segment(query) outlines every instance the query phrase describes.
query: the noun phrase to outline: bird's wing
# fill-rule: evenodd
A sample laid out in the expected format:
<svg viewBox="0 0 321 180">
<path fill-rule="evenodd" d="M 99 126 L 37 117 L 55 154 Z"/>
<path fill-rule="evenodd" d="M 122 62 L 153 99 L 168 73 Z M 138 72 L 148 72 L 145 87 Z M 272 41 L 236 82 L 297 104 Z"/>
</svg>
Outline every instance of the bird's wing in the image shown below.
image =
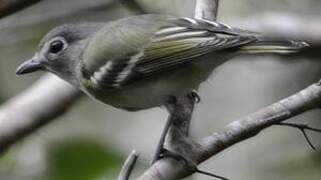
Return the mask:
<svg viewBox="0 0 321 180">
<path fill-rule="evenodd" d="M 171 18 L 166 20 L 168 22 L 152 30 L 139 30 L 145 33 L 143 36 L 138 32 L 133 33 L 131 29 L 131 35 L 126 34 L 127 38 L 131 39 L 128 46 L 124 46 L 122 55 L 114 59 L 109 61 L 91 76 L 91 81 L 96 81 L 95 84 L 111 87 L 118 87 L 127 83 L 133 80 L 138 80 L 177 67 L 182 64 L 188 63 L 194 60 L 195 58 L 213 51 L 218 51 L 241 46 L 256 41 L 256 37 L 250 32 L 230 27 L 226 25 L 208 21 L 189 18 Z M 133 45 L 132 40 L 137 40 Z M 156 27 L 154 25 L 146 28 Z M 137 37 L 144 37 L 138 40 Z"/>
<path fill-rule="evenodd" d="M 144 54 L 140 59 L 134 69 L 139 76 L 148 76 L 158 72 L 165 71 L 173 66 L 190 62 L 195 58 L 213 51 L 225 50 L 229 48 L 241 46 L 256 41 L 256 37 L 250 32 L 234 28 L 223 24 L 202 20 L 187 18 L 182 18 L 175 21 L 175 23 L 171 26 L 163 27 L 158 31 L 155 34 L 148 45 L 144 50 Z"/>
</svg>

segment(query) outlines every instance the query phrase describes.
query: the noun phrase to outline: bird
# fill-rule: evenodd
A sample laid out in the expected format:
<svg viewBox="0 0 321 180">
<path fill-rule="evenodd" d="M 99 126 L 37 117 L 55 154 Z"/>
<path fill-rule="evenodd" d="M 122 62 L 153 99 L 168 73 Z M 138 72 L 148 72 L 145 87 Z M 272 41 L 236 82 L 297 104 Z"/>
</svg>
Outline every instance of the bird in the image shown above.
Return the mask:
<svg viewBox="0 0 321 180">
<path fill-rule="evenodd" d="M 149 14 L 128 17 L 108 22 L 75 23 L 58 26 L 45 35 L 39 44 L 39 48 L 33 57 L 19 66 L 15 74 L 19 75 L 42 70 L 50 72 L 73 85 L 92 98 L 116 108 L 132 111 L 142 110 L 166 105 L 171 97 L 175 97 L 189 93 L 198 88 L 200 84 L 207 80 L 214 70 L 220 65 L 236 56 L 244 54 L 279 53 L 284 54 L 297 52 L 309 45 L 305 42 L 267 37 L 258 33 L 230 26 L 225 24 L 207 20 L 185 17 L 175 17 L 166 15 Z"/>
</svg>

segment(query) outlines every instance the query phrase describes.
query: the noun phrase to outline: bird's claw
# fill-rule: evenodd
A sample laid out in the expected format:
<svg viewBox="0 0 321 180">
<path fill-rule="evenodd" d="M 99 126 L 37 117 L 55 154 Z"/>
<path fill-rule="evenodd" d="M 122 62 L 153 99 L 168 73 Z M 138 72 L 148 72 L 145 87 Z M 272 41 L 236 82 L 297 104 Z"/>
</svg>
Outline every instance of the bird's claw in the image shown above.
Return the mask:
<svg viewBox="0 0 321 180">
<path fill-rule="evenodd" d="M 172 152 L 164 148 L 163 148 L 160 153 L 159 155 L 159 159 L 166 158 L 172 158 L 178 161 L 182 161 L 183 162 L 185 167 L 190 171 L 195 172 L 206 175 L 212 177 L 217 178 L 223 180 L 227 180 L 229 179 L 215 174 L 203 171 L 198 169 L 197 164 L 191 160 L 190 160 L 179 154 L 174 152 Z"/>
<path fill-rule="evenodd" d="M 196 90 L 194 90 L 187 95 L 194 103 L 200 103 L 201 101 L 201 99 Z"/>
</svg>

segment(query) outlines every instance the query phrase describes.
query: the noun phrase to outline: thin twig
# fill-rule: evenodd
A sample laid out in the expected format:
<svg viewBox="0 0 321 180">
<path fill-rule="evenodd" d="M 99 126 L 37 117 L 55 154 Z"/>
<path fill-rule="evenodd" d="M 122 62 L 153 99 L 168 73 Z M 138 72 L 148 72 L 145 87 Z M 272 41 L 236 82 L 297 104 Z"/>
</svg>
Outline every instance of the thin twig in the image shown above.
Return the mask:
<svg viewBox="0 0 321 180">
<path fill-rule="evenodd" d="M 315 132 L 321 133 L 321 129 L 316 128 L 312 127 L 305 123 L 306 124 L 298 123 L 281 122 L 279 123 L 275 123 L 277 124 L 275 125 L 286 126 L 299 129 L 302 133 L 308 144 L 313 150 L 317 150 L 315 146 L 313 144 L 306 132 L 308 130 Z"/>
<path fill-rule="evenodd" d="M 134 149 L 127 158 L 119 174 L 118 180 L 129 180 L 131 174 L 137 161 L 138 157 L 138 155 Z"/>
<path fill-rule="evenodd" d="M 205 175 L 216 178 L 223 180 L 230 180 L 228 178 L 221 176 L 211 173 L 197 169 L 195 172 Z"/>
<path fill-rule="evenodd" d="M 306 123 L 302 124 L 304 123 L 292 123 L 286 122 L 282 122 L 277 124 L 278 125 L 288 126 L 292 127 L 302 129 L 308 130 L 321 133 L 321 129 L 312 127 L 308 124 Z"/>
</svg>

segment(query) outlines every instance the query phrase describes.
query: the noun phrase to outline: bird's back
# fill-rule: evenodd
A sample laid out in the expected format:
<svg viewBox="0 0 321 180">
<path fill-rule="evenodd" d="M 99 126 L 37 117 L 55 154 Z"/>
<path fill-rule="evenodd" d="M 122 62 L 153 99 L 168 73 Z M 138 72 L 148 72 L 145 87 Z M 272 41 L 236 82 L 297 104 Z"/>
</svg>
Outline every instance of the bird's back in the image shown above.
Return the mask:
<svg viewBox="0 0 321 180">
<path fill-rule="evenodd" d="M 90 71 L 94 71 L 105 64 L 108 61 L 119 58 L 136 53 L 142 49 L 149 42 L 151 38 L 160 27 L 170 24 L 168 20 L 168 16 L 160 15 L 145 15 L 141 16 L 134 16 L 115 21 L 108 23 L 97 32 L 90 40 L 89 44 L 84 52 L 82 61 L 85 67 Z"/>
</svg>

